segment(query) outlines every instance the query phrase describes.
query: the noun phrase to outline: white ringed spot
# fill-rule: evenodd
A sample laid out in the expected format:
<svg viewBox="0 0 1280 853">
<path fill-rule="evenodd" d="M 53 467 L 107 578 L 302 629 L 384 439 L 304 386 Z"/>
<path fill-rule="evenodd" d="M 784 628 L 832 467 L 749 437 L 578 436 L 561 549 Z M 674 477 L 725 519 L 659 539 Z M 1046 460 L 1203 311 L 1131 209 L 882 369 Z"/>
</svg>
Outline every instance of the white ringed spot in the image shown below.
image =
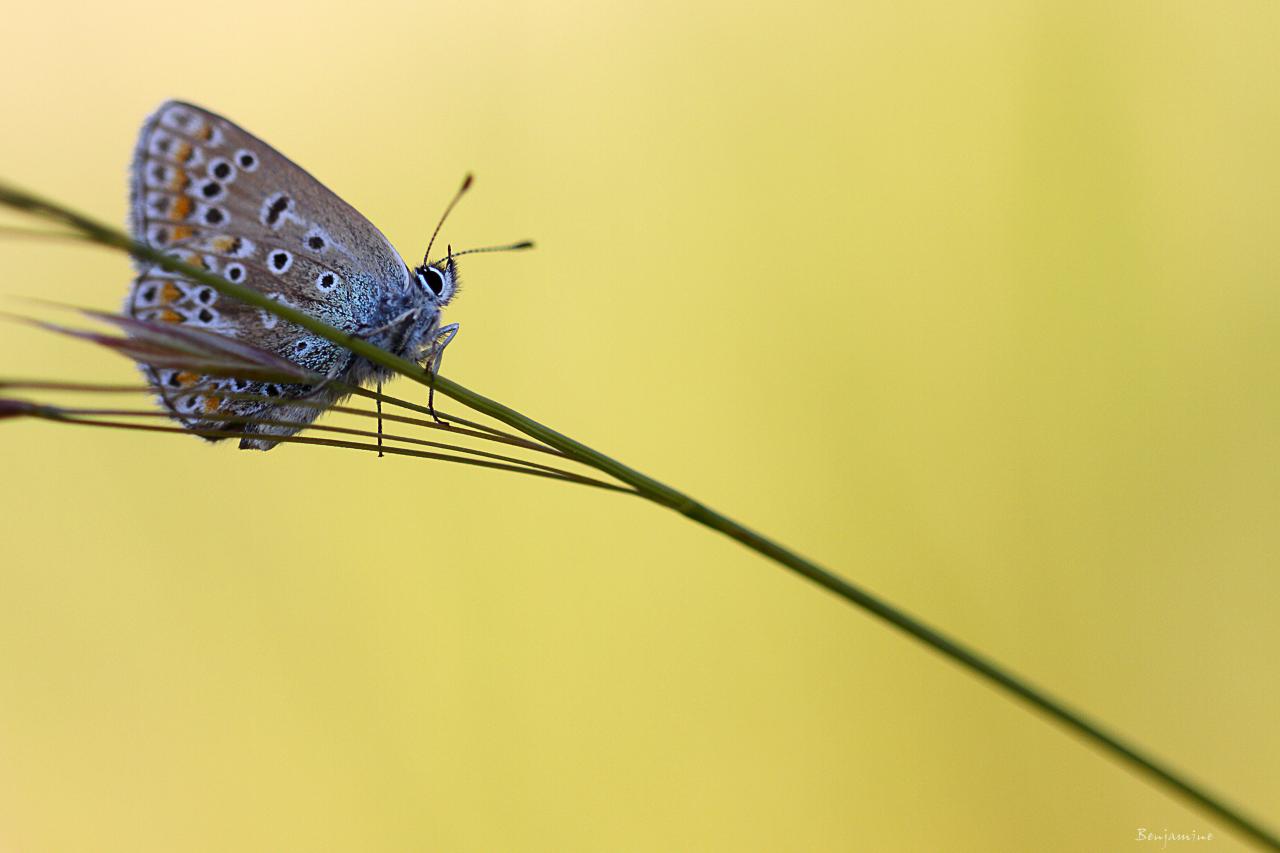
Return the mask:
<svg viewBox="0 0 1280 853">
<path fill-rule="evenodd" d="M 287 272 L 291 268 L 293 261 L 293 255 L 285 249 L 274 249 L 269 252 L 267 257 L 269 270 L 274 274 L 281 275 Z"/>
</svg>

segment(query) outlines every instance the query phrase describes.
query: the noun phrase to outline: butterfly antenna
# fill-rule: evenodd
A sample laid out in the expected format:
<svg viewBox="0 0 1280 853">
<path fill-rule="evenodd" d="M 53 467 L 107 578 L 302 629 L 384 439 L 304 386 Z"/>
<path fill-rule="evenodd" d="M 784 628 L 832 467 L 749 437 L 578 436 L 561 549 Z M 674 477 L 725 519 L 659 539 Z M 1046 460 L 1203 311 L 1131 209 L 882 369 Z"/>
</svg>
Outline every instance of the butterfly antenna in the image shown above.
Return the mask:
<svg viewBox="0 0 1280 853">
<path fill-rule="evenodd" d="M 484 253 L 512 251 L 531 249 L 535 247 L 534 242 L 526 240 L 514 243 L 502 245 L 474 248 L 460 251 L 455 253 L 451 253 L 450 258 L 456 258 L 460 256 L 479 253 Z"/>
<path fill-rule="evenodd" d="M 474 248 L 453 253 L 453 257 L 464 255 L 480 253 L 524 250 L 534 248 L 534 242 L 527 240 L 509 244 L 494 246 Z"/>
<path fill-rule="evenodd" d="M 423 264 L 427 265 L 431 248 L 441 228 L 453 209 L 461 198 L 473 183 L 473 173 L 467 173 L 461 186 L 447 206 L 442 215 L 430 238 L 424 258 Z"/>
</svg>

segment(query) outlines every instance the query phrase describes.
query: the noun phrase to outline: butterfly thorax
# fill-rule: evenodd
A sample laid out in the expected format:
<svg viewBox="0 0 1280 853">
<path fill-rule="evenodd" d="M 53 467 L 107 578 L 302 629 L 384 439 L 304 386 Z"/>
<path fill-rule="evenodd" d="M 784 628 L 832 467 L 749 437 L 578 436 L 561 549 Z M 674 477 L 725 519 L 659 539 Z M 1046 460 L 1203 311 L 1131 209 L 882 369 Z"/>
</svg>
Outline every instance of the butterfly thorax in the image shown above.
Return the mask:
<svg viewBox="0 0 1280 853">
<path fill-rule="evenodd" d="M 406 266 L 404 284 L 380 288 L 383 297 L 378 306 L 371 306 L 366 315 L 377 317 L 376 322 L 363 331 L 362 338 L 403 358 L 428 365 L 438 362 L 439 353 L 456 332 L 456 324 L 442 329 L 440 322 L 442 309 L 451 301 L 458 289 L 457 265 L 451 255 L 435 263 L 426 262 L 412 270 Z M 353 384 L 388 378 L 391 372 L 357 357 L 344 373 L 344 380 Z"/>
</svg>

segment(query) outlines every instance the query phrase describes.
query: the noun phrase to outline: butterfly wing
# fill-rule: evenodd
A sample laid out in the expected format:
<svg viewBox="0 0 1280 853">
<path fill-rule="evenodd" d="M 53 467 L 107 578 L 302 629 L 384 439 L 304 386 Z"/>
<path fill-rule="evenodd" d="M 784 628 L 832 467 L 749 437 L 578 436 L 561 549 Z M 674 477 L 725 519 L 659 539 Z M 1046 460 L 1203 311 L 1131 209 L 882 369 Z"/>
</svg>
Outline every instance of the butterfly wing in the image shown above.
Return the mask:
<svg viewBox="0 0 1280 853">
<path fill-rule="evenodd" d="M 135 239 L 298 308 L 348 332 L 366 328 L 382 316 L 382 306 L 401 300 L 411 287 L 408 268 L 386 238 L 366 218 L 285 156 L 227 119 L 190 104 L 172 101 L 164 103 L 144 124 L 138 140 L 131 175 L 131 226 Z M 154 266 L 144 266 L 132 287 L 125 304 L 127 314 L 142 319 L 194 326 L 237 338 L 274 352 L 322 376 L 340 378 L 350 366 L 351 353 L 265 311 L 222 296 L 210 288 Z M 307 423 L 320 411 L 316 407 L 287 406 L 286 399 L 311 396 L 317 389 L 202 376 L 142 365 L 172 415 L 186 426 L 242 428 L 238 423 L 218 424 L 221 415 Z M 280 403 L 225 398 L 227 391 L 281 397 Z M 245 431 L 288 435 L 301 429 L 250 424 Z M 241 446 L 271 447 L 272 441 L 242 441 Z"/>
</svg>

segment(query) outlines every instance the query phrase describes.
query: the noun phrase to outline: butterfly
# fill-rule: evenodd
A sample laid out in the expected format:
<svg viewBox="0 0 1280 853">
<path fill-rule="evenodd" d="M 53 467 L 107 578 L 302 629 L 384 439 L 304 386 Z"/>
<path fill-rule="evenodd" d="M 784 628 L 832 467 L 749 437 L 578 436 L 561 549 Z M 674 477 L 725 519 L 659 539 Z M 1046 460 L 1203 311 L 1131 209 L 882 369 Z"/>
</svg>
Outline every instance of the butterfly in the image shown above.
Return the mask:
<svg viewBox="0 0 1280 853">
<path fill-rule="evenodd" d="M 130 224 L 134 238 L 187 263 L 245 285 L 397 355 L 437 370 L 443 353 L 458 331 L 458 324 L 441 325 L 441 313 L 458 291 L 457 253 L 430 262 L 430 242 L 422 263 L 411 267 L 371 222 L 287 157 L 227 119 L 187 102 L 166 101 L 144 122 L 138 138 L 130 175 Z M 205 330 L 268 350 L 325 379 L 312 385 L 286 384 L 206 375 L 139 364 L 172 417 L 188 428 L 243 432 L 240 448 L 265 450 L 311 423 L 324 408 L 346 395 L 342 388 L 388 379 L 389 371 L 271 313 L 219 294 L 214 289 L 152 264 L 141 263 L 125 303 L 125 313 L 137 319 Z M 471 252 L 529 247 L 522 243 Z M 470 184 L 469 175 L 444 216 Z"/>
</svg>

